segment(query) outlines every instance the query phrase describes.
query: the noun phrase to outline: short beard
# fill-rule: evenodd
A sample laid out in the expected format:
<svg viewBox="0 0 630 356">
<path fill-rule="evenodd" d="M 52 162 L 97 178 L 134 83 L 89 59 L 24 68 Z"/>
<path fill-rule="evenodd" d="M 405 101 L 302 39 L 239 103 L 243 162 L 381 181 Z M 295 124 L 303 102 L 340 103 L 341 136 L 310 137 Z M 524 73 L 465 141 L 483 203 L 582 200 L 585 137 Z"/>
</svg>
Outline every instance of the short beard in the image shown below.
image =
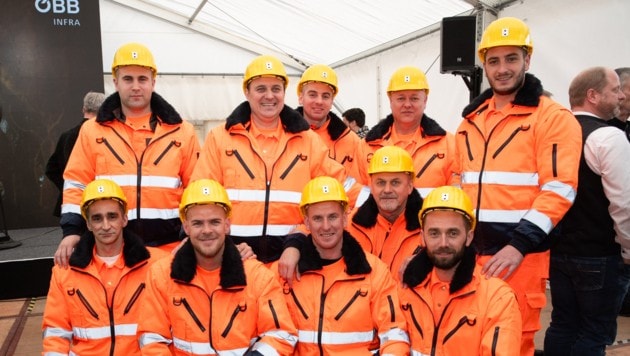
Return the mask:
<svg viewBox="0 0 630 356">
<path fill-rule="evenodd" d="M 427 254 L 434 266 L 440 269 L 445 270 L 449 270 L 453 268 L 459 264 L 463 257 L 465 252 L 465 248 L 461 248 L 460 250 L 455 252 L 450 259 L 446 260 L 440 259 L 435 257 L 434 253 L 429 251 L 427 249 Z M 445 250 L 448 252 L 453 252 L 453 249 L 447 249 L 438 249 L 435 253 L 439 253 Z"/>
</svg>

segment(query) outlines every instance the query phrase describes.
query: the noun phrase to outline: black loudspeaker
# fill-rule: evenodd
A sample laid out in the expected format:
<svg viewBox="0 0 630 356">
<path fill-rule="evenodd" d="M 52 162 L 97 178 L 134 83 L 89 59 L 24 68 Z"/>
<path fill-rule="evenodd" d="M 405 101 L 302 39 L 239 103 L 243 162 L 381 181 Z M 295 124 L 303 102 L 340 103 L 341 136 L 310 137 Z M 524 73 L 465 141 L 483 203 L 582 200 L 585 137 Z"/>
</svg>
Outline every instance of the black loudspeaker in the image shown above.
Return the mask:
<svg viewBox="0 0 630 356">
<path fill-rule="evenodd" d="M 474 72 L 476 51 L 476 16 L 460 16 L 456 17 L 447 17 L 442 19 L 441 30 L 441 73 L 454 73 L 465 74 Z"/>
</svg>

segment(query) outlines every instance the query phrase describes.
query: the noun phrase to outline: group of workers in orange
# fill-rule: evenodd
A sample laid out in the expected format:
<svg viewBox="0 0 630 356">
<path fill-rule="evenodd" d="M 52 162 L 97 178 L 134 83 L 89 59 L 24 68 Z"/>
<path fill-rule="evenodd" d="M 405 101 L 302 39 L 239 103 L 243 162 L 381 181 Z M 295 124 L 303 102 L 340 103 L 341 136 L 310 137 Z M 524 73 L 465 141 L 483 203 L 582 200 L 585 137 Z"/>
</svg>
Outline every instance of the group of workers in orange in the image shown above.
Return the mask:
<svg viewBox="0 0 630 356">
<path fill-rule="evenodd" d="M 424 113 L 430 88 L 422 70 L 403 66 L 392 75 L 387 91 L 392 112 L 360 140 L 330 109 L 338 89 L 337 75 L 325 64 L 308 67 L 297 86 L 300 106 L 296 111 L 283 103 L 289 79 L 281 62 L 272 56 L 258 56 L 246 67 L 243 82 L 244 101 L 227 117 L 225 124 L 211 129 L 201 147 L 192 128 L 167 101 L 154 92 L 157 68 L 150 50 L 136 42 L 121 46 L 116 53 L 111 67 L 116 91 L 104 101 L 95 119 L 84 123 L 65 172 L 61 223 L 64 236 L 57 250 L 43 324 L 44 354 L 176 355 L 325 355 L 533 355 L 549 266 L 548 235 L 571 205 L 575 195 L 581 147 L 580 128 L 571 112 L 542 94 L 542 84 L 528 72 L 533 49 L 528 27 L 521 20 L 507 17 L 492 22 L 485 31 L 477 51 L 491 87 L 463 110 L 463 119 L 454 136 Z"/>
</svg>

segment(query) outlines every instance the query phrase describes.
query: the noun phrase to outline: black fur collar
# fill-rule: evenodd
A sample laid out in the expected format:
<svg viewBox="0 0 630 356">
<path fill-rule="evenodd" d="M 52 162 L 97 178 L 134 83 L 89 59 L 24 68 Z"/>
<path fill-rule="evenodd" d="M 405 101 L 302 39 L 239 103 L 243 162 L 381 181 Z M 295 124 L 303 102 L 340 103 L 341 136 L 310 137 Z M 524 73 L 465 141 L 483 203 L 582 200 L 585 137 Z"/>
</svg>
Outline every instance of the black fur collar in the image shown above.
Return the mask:
<svg viewBox="0 0 630 356">
<path fill-rule="evenodd" d="M 152 112 L 155 115 L 163 122 L 167 124 L 179 124 L 183 121 L 181 117 L 174 107 L 159 95 L 153 91 L 150 104 Z M 115 119 L 123 119 L 121 109 L 121 101 L 118 92 L 116 92 L 105 99 L 101 106 L 97 115 L 96 121 L 100 123 L 111 121 Z"/>
<path fill-rule="evenodd" d="M 379 213 L 377 204 L 372 194 L 370 194 L 367 200 L 357 210 L 351 220 L 358 225 L 366 228 L 370 228 L 376 225 L 378 213 Z M 422 206 L 423 200 L 418 191 L 414 188 L 408 198 L 407 201 L 404 213 L 406 221 L 406 230 L 411 232 L 420 228 L 418 214 Z"/>
<path fill-rule="evenodd" d="M 242 261 L 239 252 L 229 236 L 225 237 L 225 248 L 222 256 L 222 260 L 219 285 L 223 288 L 227 288 L 239 286 L 246 286 L 246 278 Z M 176 254 L 172 261 L 170 277 L 176 280 L 190 283 L 196 274 L 197 261 L 192 243 L 188 240 Z"/>
<path fill-rule="evenodd" d="M 280 119 L 284 129 L 290 133 L 298 133 L 304 131 L 309 130 L 310 126 L 307 121 L 303 118 L 301 114 L 285 104 L 280 114 Z M 244 101 L 236 107 L 226 120 L 225 129 L 228 130 L 233 126 L 239 124 L 248 127 L 251 117 L 251 108 L 248 101 Z"/>
<path fill-rule="evenodd" d="M 359 244 L 348 232 L 344 230 L 343 235 L 342 255 L 346 264 L 346 274 L 351 275 L 366 274 L 370 273 L 372 269 L 367 260 L 365 253 Z M 301 257 L 298 263 L 298 268 L 301 273 L 314 270 L 320 270 L 323 268 L 321 258 L 312 240 L 312 236 L 309 234 L 308 239 L 301 250 Z"/>
<path fill-rule="evenodd" d="M 521 89 L 517 93 L 515 99 L 512 104 L 516 105 L 532 107 L 538 106 L 543 90 L 541 81 L 532 74 L 526 73 L 524 83 Z M 493 91 L 491 88 L 486 90 L 480 95 L 474 99 L 470 104 L 465 107 L 462 113 L 463 118 L 467 116 L 474 111 L 483 112 L 488 106 L 480 107 L 484 102 L 493 96 Z"/>
<path fill-rule="evenodd" d="M 394 123 L 394 119 L 391 113 L 387 117 L 379 121 L 367 134 L 365 138 L 366 142 L 374 141 L 380 139 L 387 139 L 391 134 L 391 129 Z M 437 122 L 429 117 L 425 114 L 423 114 L 420 124 L 423 137 L 428 136 L 445 136 L 446 132 Z"/>
<path fill-rule="evenodd" d="M 424 248 L 420 253 L 413 257 L 404 272 L 403 277 L 403 283 L 413 288 L 425 280 L 431 272 L 434 266 L 430 260 Z M 474 271 L 476 262 L 474 248 L 471 246 L 465 248 L 464 255 L 460 263 L 457 267 L 449 288 L 450 295 L 460 290 L 472 281 Z"/>
<path fill-rule="evenodd" d="M 126 266 L 131 267 L 150 258 L 150 253 L 145 246 L 141 238 L 126 228 L 123 228 L 123 235 L 124 244 L 123 249 L 123 258 Z M 68 264 L 73 267 L 84 268 L 88 266 L 93 257 L 93 250 L 95 243 L 95 238 L 92 232 L 88 231 L 82 235 L 71 256 Z"/>
<path fill-rule="evenodd" d="M 331 139 L 331 140 L 335 141 L 345 133 L 350 130 L 343 122 L 344 121 L 331 111 L 328 115 L 329 122 L 328 124 L 327 131 Z M 301 106 L 295 109 L 303 116 L 303 107 Z"/>
</svg>

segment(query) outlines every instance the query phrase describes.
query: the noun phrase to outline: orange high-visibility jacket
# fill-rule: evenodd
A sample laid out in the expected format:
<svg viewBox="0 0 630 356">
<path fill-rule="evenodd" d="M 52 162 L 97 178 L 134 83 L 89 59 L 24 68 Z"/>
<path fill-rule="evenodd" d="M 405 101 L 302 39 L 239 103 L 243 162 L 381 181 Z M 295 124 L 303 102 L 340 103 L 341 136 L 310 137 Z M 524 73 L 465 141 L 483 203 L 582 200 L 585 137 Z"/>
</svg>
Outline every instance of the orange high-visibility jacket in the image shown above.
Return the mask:
<svg viewBox="0 0 630 356">
<path fill-rule="evenodd" d="M 434 310 L 434 303 L 431 292 L 433 263 L 428 258 L 426 250 L 415 256 L 406 269 L 402 280 L 409 287 L 399 290 L 401 308 L 408 324 L 411 343 L 412 355 L 478 355 L 483 356 L 506 355 L 520 355 L 521 321 L 519 308 L 512 290 L 505 282 L 498 278 L 487 279 L 480 274 L 480 267 L 476 267 L 474 249 L 467 248 L 464 257 L 458 266 L 450 286 L 448 301 L 441 314 Z"/>
<path fill-rule="evenodd" d="M 216 180 L 225 187 L 233 206 L 233 214 L 231 218 L 231 235 L 236 243 L 247 242 L 261 261 L 267 263 L 278 259 L 282 250 L 284 238 L 303 222 L 299 207 L 302 189 L 312 178 L 323 175 L 334 177 L 348 188 L 355 182 L 350 179 L 346 182 L 346 174 L 342 165 L 328 157 L 328 149 L 311 129 L 305 119 L 294 110 L 286 105 L 280 114 L 280 122 L 284 129 L 278 149 L 281 154 L 273 166 L 271 176 L 266 176 L 267 168 L 260 154 L 256 149 L 255 138 L 249 133 L 251 109 L 248 102 L 243 102 L 228 118 L 225 126 L 215 127 L 208 135 L 202 148 L 200 158 L 193 172 L 192 179 L 209 178 Z"/>
<path fill-rule="evenodd" d="M 414 186 L 424 198 L 433 188 L 450 184 L 452 177 L 452 163 L 455 157 L 454 139 L 452 134 L 447 132 L 435 121 L 425 114 L 421 119 L 420 126 L 421 135 L 415 138 L 416 148 L 414 152 L 409 152 L 412 157 L 415 171 L 414 180 Z M 364 185 L 369 184 L 370 179 L 367 172 L 372 155 L 378 148 L 396 144 L 390 140 L 394 123 L 394 117 L 390 114 L 373 127 L 357 148 L 355 155 L 355 162 L 350 173 L 360 183 Z M 357 202 L 357 206 L 364 202 L 367 196 L 360 196 Z"/>
<path fill-rule="evenodd" d="M 178 240 L 180 227 L 178 208 L 183 189 L 187 185 L 198 156 L 199 148 L 199 141 L 191 124 L 182 120 L 173 107 L 157 94 L 153 93 L 151 101 L 151 108 L 153 112 L 151 122 L 155 133 L 141 156 L 137 157 L 132 148 L 132 137 L 128 136 L 124 123 L 120 117 L 120 96 L 116 93 L 105 100 L 96 119 L 86 122 L 82 127 L 64 174 L 64 187 L 61 225 L 64 231 L 64 236 L 81 233 L 84 223 L 80 213 L 80 205 L 83 189 L 90 182 L 98 178 L 106 178 L 115 181 L 123 190 L 127 199 L 128 207 L 129 227 L 142 237 L 148 244 L 158 245 Z"/>
<path fill-rule="evenodd" d="M 43 355 L 66 355 L 70 353 L 78 355 L 141 355 L 136 335 L 138 322 L 140 318 L 140 307 L 146 295 L 145 286 L 146 275 L 150 264 L 168 254 L 158 249 L 144 247 L 142 240 L 137 236 L 126 230 L 122 233 L 124 239 L 123 256 L 125 264 L 120 281 L 116 287 L 112 299 L 112 305 L 108 305 L 105 289 L 93 261 L 94 237 L 92 233 L 86 233 L 81 238 L 69 260 L 70 268 L 66 269 L 54 265 L 43 318 Z"/>
<path fill-rule="evenodd" d="M 324 277 L 319 271 L 323 268 L 322 261 L 310 237 L 301 250 L 301 256 L 298 265 L 301 275 L 300 281 L 294 280 L 292 289 L 285 283 L 283 289 L 291 316 L 298 329 L 299 338 L 296 349 L 296 355 L 372 355 L 371 350 L 372 343 L 375 337 L 380 341 L 374 345 L 381 355 L 409 355 L 409 341 L 406 323 L 399 308 L 396 284 L 385 265 L 377 257 L 364 252 L 348 232 L 344 231 L 342 253 L 345 270 L 335 278 L 328 290 L 323 290 Z M 271 265 L 272 271 L 277 271 L 277 262 Z"/>
<path fill-rule="evenodd" d="M 230 238 L 226 238 L 221 267 L 219 285 L 213 291 L 206 291 L 200 276 L 196 276 L 197 262 L 192 244 L 188 241 L 173 257 L 158 262 L 150 269 L 147 279 L 147 297 L 142 309 L 138 332 L 139 340 L 143 355 L 204 355 L 227 354 L 241 355 L 250 350 L 255 350 L 265 355 L 292 355 L 297 338 L 297 334 L 284 301 L 280 285 L 272 272 L 254 258 L 242 262 L 238 251 Z"/>
<path fill-rule="evenodd" d="M 328 117 L 328 121 L 326 131 L 315 131 L 329 149 L 329 157 L 330 157 L 343 165 L 347 172 L 351 172 L 351 168 L 354 161 L 354 154 L 361 140 L 349 127 L 345 125 L 341 118 L 332 112 L 329 112 Z M 303 115 L 303 107 L 298 107 L 296 110 Z"/>
<path fill-rule="evenodd" d="M 456 131 L 457 165 L 456 170 L 461 176 L 461 186 L 468 194 L 476 207 L 478 222 L 473 243 L 481 255 L 492 255 L 509 243 L 523 253 L 543 251 L 549 247 L 541 243 L 547 239 L 547 235 L 569 209 L 575 198 L 578 181 L 578 169 L 581 150 L 581 130 L 577 121 L 570 111 L 548 98 L 542 95 L 542 86 L 539 80 L 530 74 L 526 74 L 525 84 L 518 92 L 513 103 L 501 110 L 507 115 L 492 127 L 485 127 L 493 94 L 490 88 L 464 109 L 464 119 Z"/>
<path fill-rule="evenodd" d="M 394 279 L 398 282 L 401 265 L 407 258 L 421 249 L 423 244 L 418 216 L 423 201 L 417 190 L 413 190 L 408 198 L 404 212 L 392 223 L 379 214 L 377 204 L 371 194 L 368 199 L 361 207 L 355 209 L 352 214 L 351 221 L 347 229 L 365 251 L 377 256 L 387 265 Z"/>
</svg>

